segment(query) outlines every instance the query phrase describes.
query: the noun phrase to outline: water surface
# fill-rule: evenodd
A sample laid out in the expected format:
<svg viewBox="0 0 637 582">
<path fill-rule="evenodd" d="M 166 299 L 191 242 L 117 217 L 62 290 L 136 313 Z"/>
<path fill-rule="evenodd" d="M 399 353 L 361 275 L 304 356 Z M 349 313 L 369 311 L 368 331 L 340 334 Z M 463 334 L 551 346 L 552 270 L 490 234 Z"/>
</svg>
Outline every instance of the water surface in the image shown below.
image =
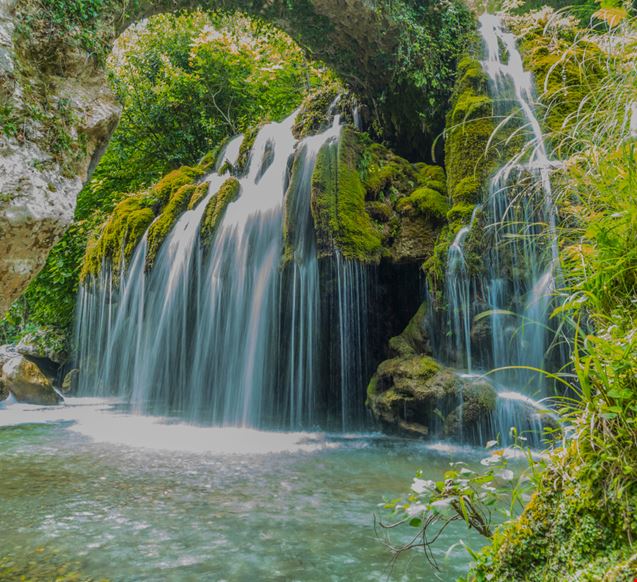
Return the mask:
<svg viewBox="0 0 637 582">
<path fill-rule="evenodd" d="M 69 398 L 65 406 L 43 409 L 33 406 L 9 404 L 0 409 L 0 575 L 8 576 L 7 563 L 16 571 L 45 581 L 57 567 L 66 567 L 83 578 L 119 581 L 164 580 L 454 580 L 467 568 L 468 558 L 463 549 L 455 549 L 445 559 L 445 549 L 460 539 L 468 540 L 465 528 L 448 529 L 436 552 L 441 570 L 436 573 L 418 551 L 391 565 L 391 552 L 375 537 L 373 515 L 384 515 L 379 503 L 406 491 L 417 468 L 424 468 L 428 478 L 439 478 L 452 461 L 478 462 L 481 452 L 444 445 L 426 445 L 373 434 L 274 433 L 243 429 L 194 427 L 166 419 L 134 416 L 121 412 L 114 402 Z"/>
</svg>

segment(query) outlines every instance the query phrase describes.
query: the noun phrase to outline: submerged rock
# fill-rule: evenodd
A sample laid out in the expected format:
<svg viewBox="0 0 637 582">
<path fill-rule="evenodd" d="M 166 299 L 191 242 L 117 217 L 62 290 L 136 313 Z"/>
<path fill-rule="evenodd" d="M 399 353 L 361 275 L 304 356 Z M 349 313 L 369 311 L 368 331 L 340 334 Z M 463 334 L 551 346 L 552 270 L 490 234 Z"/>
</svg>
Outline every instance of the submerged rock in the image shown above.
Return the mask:
<svg viewBox="0 0 637 582">
<path fill-rule="evenodd" d="M 17 401 L 26 403 L 46 405 L 53 405 L 57 404 L 63 400 L 53 388 L 51 381 L 47 378 L 37 365 L 21 355 L 17 355 L 5 363 L 2 368 L 3 381 L 6 390 L 13 394 Z"/>
</svg>

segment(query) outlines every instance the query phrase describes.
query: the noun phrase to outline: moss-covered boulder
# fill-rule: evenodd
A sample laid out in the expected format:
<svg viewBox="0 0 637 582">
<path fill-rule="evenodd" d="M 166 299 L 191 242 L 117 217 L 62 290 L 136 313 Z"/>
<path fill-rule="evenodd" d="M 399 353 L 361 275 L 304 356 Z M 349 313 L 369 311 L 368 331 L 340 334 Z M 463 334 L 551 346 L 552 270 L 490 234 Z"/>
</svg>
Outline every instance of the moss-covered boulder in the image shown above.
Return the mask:
<svg viewBox="0 0 637 582">
<path fill-rule="evenodd" d="M 328 256 L 338 251 L 347 258 L 374 265 L 384 259 L 394 262 L 419 262 L 431 256 L 435 241 L 445 220 L 448 208 L 444 172 L 440 167 L 411 163 L 380 144 L 373 142 L 368 135 L 348 126 L 343 129 L 339 142 L 326 144 L 319 153 L 312 181 L 312 210 L 320 256 Z"/>
<path fill-rule="evenodd" d="M 380 364 L 368 387 L 367 405 L 385 431 L 419 437 L 435 434 L 442 434 L 446 436 L 471 438 L 479 425 L 487 421 L 495 409 L 496 395 L 492 386 L 484 382 L 474 383 L 459 376 L 453 371 L 444 367 L 429 356 L 418 354 L 395 357 Z"/>
</svg>

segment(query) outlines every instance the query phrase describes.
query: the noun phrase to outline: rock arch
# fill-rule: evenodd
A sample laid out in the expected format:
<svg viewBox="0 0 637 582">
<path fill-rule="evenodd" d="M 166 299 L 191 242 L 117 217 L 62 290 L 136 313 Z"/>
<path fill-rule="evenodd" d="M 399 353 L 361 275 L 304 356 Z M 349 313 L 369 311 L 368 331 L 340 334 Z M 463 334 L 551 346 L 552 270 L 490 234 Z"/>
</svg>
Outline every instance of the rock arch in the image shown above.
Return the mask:
<svg viewBox="0 0 637 582">
<path fill-rule="evenodd" d="M 310 55 L 332 66 L 371 109 L 376 130 L 403 153 L 422 156 L 442 126 L 454 62 L 472 26 L 472 18 L 461 0 L 203 0 L 141 0 L 125 13 L 113 3 L 104 2 L 94 16 L 108 31 L 106 42 L 112 42 L 129 24 L 157 13 L 197 7 L 207 9 L 238 10 L 269 21 L 292 36 Z M 81 139 L 85 153 L 70 168 L 54 158 L 41 141 L 42 123 L 23 115 L 19 127 L 0 133 L 0 314 L 4 313 L 43 266 L 49 250 L 72 221 L 75 198 L 104 150 L 119 118 L 120 110 L 106 82 L 103 69 L 80 51 L 68 51 L 63 67 L 51 70 L 21 44 L 20 21 L 24 0 L 0 2 L 0 122 L 11 124 L 10 111 L 23 111 L 28 91 L 45 91 L 48 103 L 63 103 L 73 124 L 69 131 L 74 138 Z M 45 37 L 38 48 L 44 55 L 49 48 Z"/>
</svg>

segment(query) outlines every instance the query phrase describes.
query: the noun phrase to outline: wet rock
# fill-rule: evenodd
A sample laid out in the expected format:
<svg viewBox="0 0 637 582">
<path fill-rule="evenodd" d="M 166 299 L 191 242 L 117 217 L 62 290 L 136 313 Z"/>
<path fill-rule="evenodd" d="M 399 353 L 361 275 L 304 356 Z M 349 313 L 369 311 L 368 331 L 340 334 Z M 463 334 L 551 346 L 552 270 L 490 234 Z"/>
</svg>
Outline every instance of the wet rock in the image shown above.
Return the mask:
<svg viewBox="0 0 637 582">
<path fill-rule="evenodd" d="M 13 394 L 17 401 L 34 404 L 49 405 L 55 405 L 63 400 L 55 391 L 50 380 L 45 376 L 37 365 L 21 355 L 17 355 L 5 363 L 2 368 L 3 381 L 6 389 Z"/>
<path fill-rule="evenodd" d="M 442 366 L 430 357 L 416 354 L 399 356 L 381 363 L 368 388 L 367 405 L 386 431 L 416 437 L 422 437 L 433 433 L 448 436 L 458 437 L 467 435 L 471 441 L 476 428 L 488 420 L 495 409 L 496 395 L 492 386 L 485 382 L 476 382 L 462 377 Z"/>
<path fill-rule="evenodd" d="M 0 401 L 4 401 L 9 396 L 9 392 L 2 377 L 0 377 Z"/>
<path fill-rule="evenodd" d="M 394 357 L 399 356 L 405 356 L 430 353 L 431 349 L 430 343 L 425 324 L 425 320 L 427 309 L 427 303 L 422 303 L 417 312 L 412 318 L 404 330 L 400 335 L 393 337 L 389 340 L 389 347 L 390 355 Z"/>
<path fill-rule="evenodd" d="M 65 376 L 62 383 L 61 391 L 65 394 L 76 391 L 78 385 L 79 377 L 79 369 L 71 369 Z"/>
<path fill-rule="evenodd" d="M 463 381 L 462 392 L 457 396 L 461 402 L 445 419 L 443 432 L 444 436 L 464 440 L 474 440 L 482 425 L 489 421 L 496 407 L 496 392 L 492 385 L 485 381 Z"/>
</svg>

